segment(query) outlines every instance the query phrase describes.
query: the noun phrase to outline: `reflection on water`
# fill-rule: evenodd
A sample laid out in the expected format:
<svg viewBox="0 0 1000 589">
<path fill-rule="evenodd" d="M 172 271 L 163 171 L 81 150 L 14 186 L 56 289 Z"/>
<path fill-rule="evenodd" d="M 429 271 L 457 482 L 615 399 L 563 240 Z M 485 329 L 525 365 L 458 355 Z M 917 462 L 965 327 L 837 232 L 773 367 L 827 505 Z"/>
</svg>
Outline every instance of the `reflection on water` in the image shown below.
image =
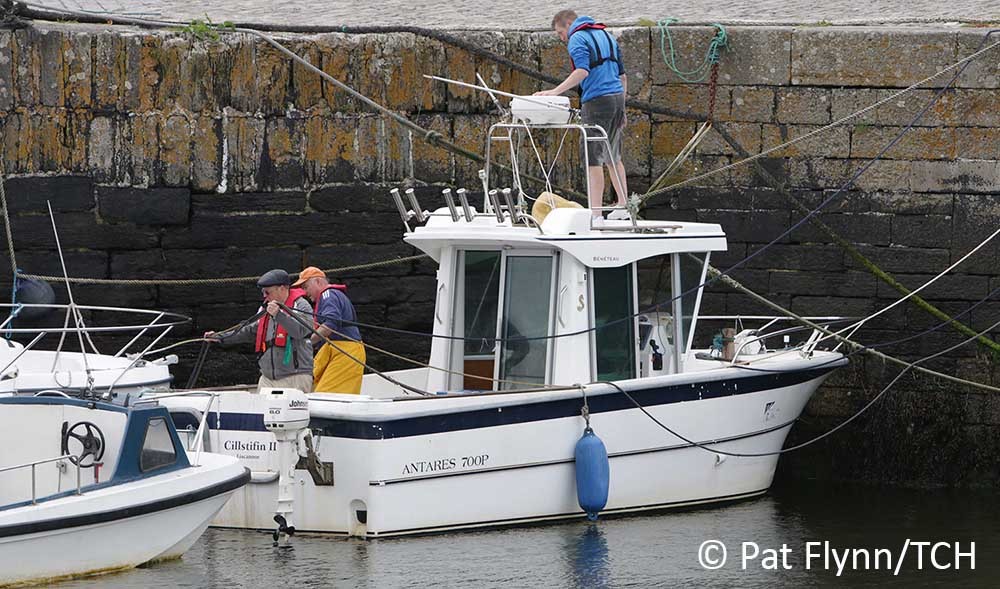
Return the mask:
<svg viewBox="0 0 1000 589">
<path fill-rule="evenodd" d="M 760 499 L 711 509 L 602 520 L 594 524 L 585 521 L 526 528 L 446 534 L 436 536 L 368 541 L 335 537 L 296 537 L 293 549 L 272 549 L 269 533 L 210 529 L 183 559 L 95 579 L 62 583 L 59 588 L 189 587 L 194 588 L 267 587 L 426 587 L 433 584 L 451 587 L 555 587 L 578 588 L 684 586 L 798 587 L 855 586 L 920 586 L 979 587 L 1000 585 L 1000 540 L 996 539 L 1000 518 L 993 493 L 899 491 L 874 488 L 821 485 L 785 486 Z M 908 537 L 911 541 L 962 542 L 962 552 L 976 541 L 976 570 L 969 570 L 969 557 L 959 560 L 963 570 L 933 571 L 926 553 L 923 570 L 917 570 L 917 558 L 912 548 L 897 578 L 889 571 L 847 571 L 839 578 L 818 559 L 807 571 L 804 554 L 806 541 L 828 541 L 836 548 L 887 548 L 897 555 Z M 761 550 L 788 547 L 787 570 L 762 570 L 760 558 L 750 561 L 746 571 L 739 566 L 742 542 L 755 542 Z M 708 539 L 718 539 L 728 548 L 728 564 L 717 570 L 704 570 L 698 562 L 698 547 Z M 952 552 L 938 551 L 939 561 L 955 562 Z"/>
</svg>

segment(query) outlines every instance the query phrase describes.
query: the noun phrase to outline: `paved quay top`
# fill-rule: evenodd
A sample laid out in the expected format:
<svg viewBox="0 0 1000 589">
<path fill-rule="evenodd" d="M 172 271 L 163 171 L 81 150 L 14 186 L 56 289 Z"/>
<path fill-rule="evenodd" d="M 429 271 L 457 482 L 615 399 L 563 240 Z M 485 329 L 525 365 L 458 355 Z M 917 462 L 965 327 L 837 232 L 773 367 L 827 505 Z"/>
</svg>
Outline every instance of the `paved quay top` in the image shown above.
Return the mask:
<svg viewBox="0 0 1000 589">
<path fill-rule="evenodd" d="M 380 2 L 285 0 L 218 0 L 212 4 L 196 3 L 186 0 L 35 0 L 35 4 L 54 8 L 180 21 L 209 18 L 214 22 L 234 21 L 289 26 L 348 26 L 409 25 L 445 29 L 548 30 L 553 13 L 570 6 L 582 14 L 589 14 L 610 25 L 633 25 L 644 19 L 679 18 L 682 24 L 721 22 L 732 24 L 861 24 L 964 21 L 969 22 L 1000 22 L 1000 0 L 954 0 L 948 3 L 937 0 L 832 0 L 820 3 L 815 0 L 762 0 L 758 2 L 720 3 L 702 0 L 658 6 L 639 2 L 614 0 L 575 2 L 563 0 L 508 0 L 493 3 L 477 0 L 387 0 Z"/>
</svg>

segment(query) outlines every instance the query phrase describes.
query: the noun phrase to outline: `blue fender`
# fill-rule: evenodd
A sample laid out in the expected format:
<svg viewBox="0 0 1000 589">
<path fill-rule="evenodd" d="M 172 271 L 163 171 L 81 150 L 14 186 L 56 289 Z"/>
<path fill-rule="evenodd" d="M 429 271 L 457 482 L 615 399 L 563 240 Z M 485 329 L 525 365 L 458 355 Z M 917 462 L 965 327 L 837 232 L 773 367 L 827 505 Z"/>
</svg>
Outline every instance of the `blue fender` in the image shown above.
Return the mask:
<svg viewBox="0 0 1000 589">
<path fill-rule="evenodd" d="M 575 450 L 576 482 L 579 505 L 587 514 L 591 521 L 596 520 L 600 511 L 606 506 L 609 492 L 610 477 L 608 455 L 604 444 L 591 428 L 587 427 L 581 439 L 577 442 Z"/>
</svg>

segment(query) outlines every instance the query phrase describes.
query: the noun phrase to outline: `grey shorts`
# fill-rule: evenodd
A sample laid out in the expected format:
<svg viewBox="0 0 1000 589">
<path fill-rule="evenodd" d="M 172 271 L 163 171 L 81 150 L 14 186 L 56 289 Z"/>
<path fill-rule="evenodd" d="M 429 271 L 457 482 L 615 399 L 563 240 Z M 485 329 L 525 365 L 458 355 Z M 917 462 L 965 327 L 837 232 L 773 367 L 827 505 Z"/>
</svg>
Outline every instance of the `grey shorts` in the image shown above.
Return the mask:
<svg viewBox="0 0 1000 589">
<path fill-rule="evenodd" d="M 607 145 L 602 141 L 588 141 L 588 166 L 599 166 L 603 164 L 613 164 L 621 159 L 622 149 L 622 139 L 625 120 L 625 97 L 623 93 L 597 97 L 582 104 L 581 114 L 584 124 L 600 125 L 607 134 L 609 144 L 612 152 L 608 154 Z M 594 136 L 596 133 L 588 132 L 588 136 Z"/>
</svg>

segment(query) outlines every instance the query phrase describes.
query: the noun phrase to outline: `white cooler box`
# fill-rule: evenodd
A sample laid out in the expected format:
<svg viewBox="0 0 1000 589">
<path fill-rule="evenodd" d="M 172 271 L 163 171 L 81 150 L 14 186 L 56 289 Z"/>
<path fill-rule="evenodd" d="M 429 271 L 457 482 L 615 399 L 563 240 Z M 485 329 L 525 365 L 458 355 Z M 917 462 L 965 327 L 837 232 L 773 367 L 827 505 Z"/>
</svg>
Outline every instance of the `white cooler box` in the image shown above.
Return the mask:
<svg viewBox="0 0 1000 589">
<path fill-rule="evenodd" d="M 563 96 L 527 96 L 512 98 L 510 105 L 512 115 L 514 120 L 534 124 L 567 124 L 570 120 L 571 114 L 569 97 Z"/>
</svg>

